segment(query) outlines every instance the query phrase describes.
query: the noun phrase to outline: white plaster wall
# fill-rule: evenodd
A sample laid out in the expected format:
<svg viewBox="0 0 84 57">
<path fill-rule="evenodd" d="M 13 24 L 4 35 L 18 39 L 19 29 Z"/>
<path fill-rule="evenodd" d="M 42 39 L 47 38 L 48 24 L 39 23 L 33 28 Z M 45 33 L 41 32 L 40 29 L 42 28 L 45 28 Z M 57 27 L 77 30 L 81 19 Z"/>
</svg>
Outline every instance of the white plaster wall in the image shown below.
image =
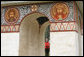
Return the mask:
<svg viewBox="0 0 84 57">
<path fill-rule="evenodd" d="M 79 56 L 83 56 L 83 34 L 82 36 L 79 32 L 78 38 L 79 42 Z"/>
<path fill-rule="evenodd" d="M 53 56 L 70 56 L 79 55 L 78 44 L 78 34 L 75 32 L 50 32 L 50 55 Z M 1 56 L 18 56 L 19 50 L 19 33 L 1 33 Z M 81 50 L 81 54 L 83 55 L 83 34 L 80 39 L 81 39 L 81 48 L 80 46 Z"/>
<path fill-rule="evenodd" d="M 80 47 L 79 45 L 80 51 L 80 56 L 83 56 L 83 36 L 82 34 L 80 39 L 79 37 L 80 41 L 80 45 L 79 43 Z"/>
<path fill-rule="evenodd" d="M 81 35 L 81 54 L 83 57 L 83 35 Z"/>
<path fill-rule="evenodd" d="M 50 32 L 50 56 L 78 56 L 79 54 L 78 41 L 78 33 L 74 32 Z"/>
<path fill-rule="evenodd" d="M 18 56 L 18 51 L 19 53 L 18 49 L 19 51 L 19 33 L 1 33 L 1 56 Z"/>
</svg>

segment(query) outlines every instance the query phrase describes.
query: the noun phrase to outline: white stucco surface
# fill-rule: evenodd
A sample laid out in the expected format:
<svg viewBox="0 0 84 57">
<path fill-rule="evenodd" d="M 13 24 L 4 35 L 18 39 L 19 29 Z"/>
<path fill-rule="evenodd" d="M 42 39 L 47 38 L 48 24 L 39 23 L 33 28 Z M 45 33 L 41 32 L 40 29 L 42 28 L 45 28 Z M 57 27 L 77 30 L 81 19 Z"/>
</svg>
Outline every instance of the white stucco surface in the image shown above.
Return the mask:
<svg viewBox="0 0 84 57">
<path fill-rule="evenodd" d="M 78 56 L 79 55 L 78 51 L 79 53 L 78 46 L 78 34 L 75 32 L 50 32 L 50 56 Z"/>
<path fill-rule="evenodd" d="M 19 44 L 19 33 L 1 33 L 1 56 L 18 56 Z"/>
<path fill-rule="evenodd" d="M 80 42 L 80 56 L 83 56 L 83 35 L 81 35 Z"/>
<path fill-rule="evenodd" d="M 83 36 L 81 36 L 81 39 L 80 37 L 81 40 L 80 39 L 81 44 L 81 47 L 79 47 L 78 46 L 78 42 L 79 44 L 78 39 L 78 34 L 75 32 L 50 32 L 50 56 L 78 56 L 79 54 L 79 48 L 81 49 L 81 55 L 83 55 Z M 19 33 L 1 33 L 1 56 L 18 56 L 19 50 Z"/>
<path fill-rule="evenodd" d="M 81 43 L 82 47 L 81 45 L 82 51 L 82 57 L 83 55 L 83 34 L 81 37 L 81 41 L 82 45 Z"/>
</svg>

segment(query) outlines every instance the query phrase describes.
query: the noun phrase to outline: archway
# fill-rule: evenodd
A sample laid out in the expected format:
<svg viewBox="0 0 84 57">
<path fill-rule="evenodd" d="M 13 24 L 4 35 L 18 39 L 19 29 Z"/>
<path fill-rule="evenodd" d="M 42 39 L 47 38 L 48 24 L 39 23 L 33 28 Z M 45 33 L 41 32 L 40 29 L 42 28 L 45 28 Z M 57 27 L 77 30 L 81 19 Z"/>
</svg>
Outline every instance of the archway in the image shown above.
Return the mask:
<svg viewBox="0 0 84 57">
<path fill-rule="evenodd" d="M 22 22 L 21 21 L 20 30 L 20 38 L 19 51 L 19 55 L 22 56 L 45 56 L 45 32 L 46 28 L 49 24 L 49 21 L 44 22 L 41 26 L 39 26 L 39 22 L 36 20 L 40 17 L 47 17 L 45 15 L 38 13 L 34 13 L 29 15 L 28 15 L 25 17 L 24 18 Z"/>
</svg>

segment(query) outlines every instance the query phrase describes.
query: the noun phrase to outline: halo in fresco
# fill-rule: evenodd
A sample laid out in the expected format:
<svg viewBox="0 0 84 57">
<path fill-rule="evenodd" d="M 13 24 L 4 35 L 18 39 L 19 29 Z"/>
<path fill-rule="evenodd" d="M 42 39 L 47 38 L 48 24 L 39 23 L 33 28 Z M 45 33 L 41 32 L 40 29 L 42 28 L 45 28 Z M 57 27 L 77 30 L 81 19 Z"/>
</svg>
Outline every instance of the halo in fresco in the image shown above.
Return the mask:
<svg viewBox="0 0 84 57">
<path fill-rule="evenodd" d="M 16 23 L 19 18 L 19 12 L 17 8 L 8 8 L 6 11 L 5 16 L 5 20 L 8 22 L 6 23 L 12 24 Z"/>
<path fill-rule="evenodd" d="M 53 19 L 58 20 L 62 20 L 66 19 L 69 13 L 69 9 L 67 5 L 64 3 L 56 3 L 51 9 L 51 15 Z"/>
</svg>

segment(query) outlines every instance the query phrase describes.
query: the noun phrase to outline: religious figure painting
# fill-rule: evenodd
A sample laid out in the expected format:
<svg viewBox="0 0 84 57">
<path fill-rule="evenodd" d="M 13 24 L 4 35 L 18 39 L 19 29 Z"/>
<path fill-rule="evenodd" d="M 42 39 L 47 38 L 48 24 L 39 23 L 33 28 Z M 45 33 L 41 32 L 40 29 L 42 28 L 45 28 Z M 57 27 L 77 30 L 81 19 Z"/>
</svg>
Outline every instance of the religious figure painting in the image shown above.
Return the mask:
<svg viewBox="0 0 84 57">
<path fill-rule="evenodd" d="M 62 20 L 66 19 L 67 15 L 68 17 L 69 11 L 69 10 L 68 6 L 64 3 L 57 3 L 52 7 L 51 11 L 51 15 L 53 19 L 58 20 Z"/>
<path fill-rule="evenodd" d="M 7 8 L 5 15 L 5 19 L 8 23 L 12 24 L 16 23 L 19 18 L 19 11 L 15 8 L 9 8 L 8 10 Z"/>
</svg>

